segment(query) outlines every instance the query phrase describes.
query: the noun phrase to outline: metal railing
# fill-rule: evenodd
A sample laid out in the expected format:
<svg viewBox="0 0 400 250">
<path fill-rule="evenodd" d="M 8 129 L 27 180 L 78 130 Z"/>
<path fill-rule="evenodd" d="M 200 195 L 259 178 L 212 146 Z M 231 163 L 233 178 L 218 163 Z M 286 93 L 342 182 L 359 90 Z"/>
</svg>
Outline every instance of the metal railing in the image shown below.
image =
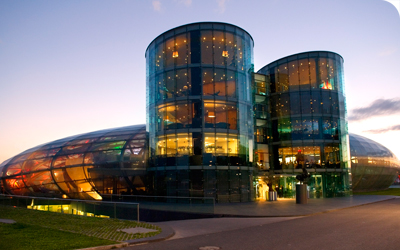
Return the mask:
<svg viewBox="0 0 400 250">
<path fill-rule="evenodd" d="M 63 213 L 68 214 L 72 214 L 85 216 L 102 217 L 120 219 L 135 220 L 139 222 L 140 217 L 139 208 L 139 203 L 128 202 L 106 201 L 89 200 L 69 199 L 38 197 L 26 196 L 10 195 L 0 194 L 0 205 L 12 206 L 38 210 Z"/>
<path fill-rule="evenodd" d="M 130 202 L 135 202 L 140 203 L 142 209 L 147 209 L 167 211 L 183 212 L 194 213 L 201 213 L 214 214 L 215 208 L 215 197 L 195 197 L 173 196 L 158 196 L 136 195 L 124 195 L 102 194 L 103 200 L 109 201 Z"/>
</svg>

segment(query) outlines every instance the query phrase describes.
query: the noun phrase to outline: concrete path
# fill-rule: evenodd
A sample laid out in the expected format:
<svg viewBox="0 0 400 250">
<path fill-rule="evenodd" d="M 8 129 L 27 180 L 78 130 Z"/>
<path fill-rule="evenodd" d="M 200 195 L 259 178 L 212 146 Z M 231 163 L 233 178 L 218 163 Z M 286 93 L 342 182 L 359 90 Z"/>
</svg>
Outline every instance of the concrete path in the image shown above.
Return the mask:
<svg viewBox="0 0 400 250">
<path fill-rule="evenodd" d="M 17 223 L 16 222 L 16 221 L 9 219 L 0 219 L 0 223 L 11 224 Z"/>
<path fill-rule="evenodd" d="M 283 221 L 300 218 L 306 216 L 328 212 L 347 208 L 360 206 L 393 199 L 400 197 L 394 196 L 366 195 L 358 195 L 351 197 L 330 198 L 320 199 L 309 199 L 307 204 L 296 204 L 295 200 L 291 199 L 284 200 L 280 200 L 272 202 L 265 201 L 250 203 L 239 203 L 217 204 L 215 209 L 215 213 L 225 217 L 217 218 L 173 221 L 162 222 L 153 224 L 163 226 L 167 226 L 171 228 L 175 231 L 175 235 L 169 239 L 176 239 L 209 234 L 257 226 L 260 226 Z"/>
<path fill-rule="evenodd" d="M 296 216 L 303 216 L 330 211 L 373 203 L 396 198 L 397 196 L 367 195 L 356 195 L 351 197 L 326 198 L 316 199 L 308 199 L 308 204 L 296 204 L 295 199 L 286 199 L 275 201 L 266 201 L 243 203 L 234 203 L 216 204 L 215 209 L 215 214 L 224 216 L 245 217 L 273 217 Z"/>
<path fill-rule="evenodd" d="M 333 211 L 328 213 L 321 213 L 311 216 L 305 216 L 300 218 L 287 220 L 258 226 L 253 226 L 242 229 L 238 229 L 189 237 L 163 241 L 144 245 L 130 246 L 122 249 L 143 250 L 184 250 L 203 249 L 207 246 L 215 247 L 207 249 L 215 249 L 231 250 L 244 249 L 249 250 L 272 249 L 288 249 L 305 250 L 314 249 L 337 250 L 346 250 L 350 249 L 371 250 L 381 249 L 388 250 L 395 250 L 399 249 L 400 240 L 398 236 L 400 221 L 400 199 L 392 199 L 386 201 L 373 203 L 368 205 Z M 211 223 L 209 225 L 210 230 L 218 223 Z"/>
<path fill-rule="evenodd" d="M 176 239 L 208 234 L 227 231 L 255 226 L 259 226 L 272 223 L 295 219 L 300 217 L 271 217 L 269 218 L 220 218 L 202 219 L 188 220 L 172 221 L 157 223 L 153 223 L 156 225 L 166 225 L 171 227 L 175 231 L 175 235 L 169 239 Z"/>
</svg>

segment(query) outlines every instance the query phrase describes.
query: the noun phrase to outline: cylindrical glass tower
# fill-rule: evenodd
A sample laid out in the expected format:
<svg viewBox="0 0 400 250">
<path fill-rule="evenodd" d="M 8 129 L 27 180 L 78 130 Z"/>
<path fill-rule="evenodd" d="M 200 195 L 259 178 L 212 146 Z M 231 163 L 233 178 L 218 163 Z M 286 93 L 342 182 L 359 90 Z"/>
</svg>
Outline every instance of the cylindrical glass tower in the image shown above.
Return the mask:
<svg viewBox="0 0 400 250">
<path fill-rule="evenodd" d="M 149 133 L 150 159 L 149 170 L 152 175 L 152 187 L 155 194 L 173 196 L 184 196 L 215 197 L 218 202 L 250 201 L 252 186 L 251 165 L 253 154 L 253 135 L 251 77 L 253 70 L 253 41 L 250 35 L 242 29 L 231 24 L 206 22 L 184 25 L 165 32 L 151 42 L 146 51 L 147 79 L 147 129 Z"/>
<path fill-rule="evenodd" d="M 270 122 L 271 126 L 269 146 L 271 167 L 274 173 L 292 176 L 306 168 L 312 175 L 309 183 L 310 189 L 310 196 L 320 196 L 329 197 L 345 195 L 349 193 L 351 180 L 349 176 L 350 170 L 349 151 L 343 70 L 343 58 L 335 53 L 322 51 L 302 53 L 283 58 L 273 62 L 262 68 L 258 73 L 265 74 L 270 87 Z M 294 177 L 285 179 L 284 184 L 292 184 Z M 283 183 L 278 183 L 279 189 L 285 189 Z"/>
</svg>

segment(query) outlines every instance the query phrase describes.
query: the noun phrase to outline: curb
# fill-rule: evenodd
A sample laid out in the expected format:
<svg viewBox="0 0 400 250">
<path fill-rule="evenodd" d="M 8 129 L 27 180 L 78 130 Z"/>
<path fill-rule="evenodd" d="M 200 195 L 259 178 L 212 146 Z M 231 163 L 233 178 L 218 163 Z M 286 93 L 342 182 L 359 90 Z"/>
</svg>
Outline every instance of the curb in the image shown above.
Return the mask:
<svg viewBox="0 0 400 250">
<path fill-rule="evenodd" d="M 122 243 L 118 244 L 108 245 L 92 247 L 79 249 L 77 250 L 106 250 L 111 249 L 120 248 L 128 246 L 128 244 L 126 243 Z"/>
<path fill-rule="evenodd" d="M 165 225 L 161 225 L 156 223 L 151 223 L 161 228 L 161 233 L 151 237 L 145 238 L 136 239 L 132 240 L 125 241 L 126 243 L 130 245 L 141 244 L 159 241 L 165 240 L 175 235 L 175 231 L 169 226 Z"/>
</svg>

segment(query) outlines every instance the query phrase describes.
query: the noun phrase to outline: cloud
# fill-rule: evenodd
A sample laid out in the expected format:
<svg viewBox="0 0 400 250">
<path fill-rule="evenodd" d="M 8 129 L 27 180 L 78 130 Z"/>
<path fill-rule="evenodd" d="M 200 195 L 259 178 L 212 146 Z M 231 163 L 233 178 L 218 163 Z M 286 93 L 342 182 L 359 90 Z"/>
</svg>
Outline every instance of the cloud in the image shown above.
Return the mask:
<svg viewBox="0 0 400 250">
<path fill-rule="evenodd" d="M 152 3 L 153 9 L 156 11 L 160 12 L 161 10 L 161 2 L 158 0 L 153 0 Z"/>
<path fill-rule="evenodd" d="M 392 48 L 388 49 L 381 51 L 378 55 L 382 57 L 383 56 L 389 56 L 395 53 L 397 50 L 396 48 Z"/>
<path fill-rule="evenodd" d="M 398 125 L 397 125 L 381 129 L 376 129 L 364 131 L 363 132 L 375 134 L 379 134 L 386 133 L 392 131 L 400 131 L 400 124 Z"/>
<path fill-rule="evenodd" d="M 399 13 L 400 16 L 400 0 L 385 0 L 385 1 L 390 3 L 396 8 Z"/>
<path fill-rule="evenodd" d="M 217 11 L 221 13 L 224 13 L 226 9 L 226 2 L 227 4 L 228 0 L 217 0 L 218 5 L 218 9 Z"/>
<path fill-rule="evenodd" d="M 184 5 L 188 7 L 191 6 L 192 2 L 192 0 L 180 0 L 179 3 L 183 3 Z"/>
<path fill-rule="evenodd" d="M 373 117 L 378 116 L 391 115 L 400 113 L 400 99 L 377 99 L 368 106 L 351 110 L 351 116 L 350 114 L 348 120 L 351 121 L 359 121 L 367 119 Z"/>
</svg>

